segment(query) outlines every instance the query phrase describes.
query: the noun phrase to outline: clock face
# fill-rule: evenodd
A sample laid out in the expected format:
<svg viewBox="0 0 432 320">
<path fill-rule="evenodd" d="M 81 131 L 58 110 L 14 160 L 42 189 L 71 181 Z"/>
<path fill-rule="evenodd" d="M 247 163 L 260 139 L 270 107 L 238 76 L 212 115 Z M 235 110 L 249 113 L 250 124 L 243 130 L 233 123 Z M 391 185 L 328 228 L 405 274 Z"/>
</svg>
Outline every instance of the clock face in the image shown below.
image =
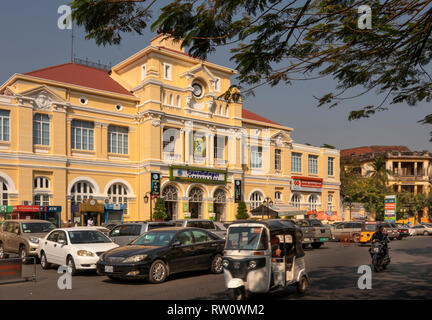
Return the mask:
<svg viewBox="0 0 432 320">
<path fill-rule="evenodd" d="M 192 86 L 194 90 L 193 91 L 194 96 L 197 97 L 201 97 L 203 92 L 203 89 L 201 85 L 197 83 L 194 83 Z"/>
<path fill-rule="evenodd" d="M 90 202 L 91 205 L 95 205 L 96 201 L 92 199 Z"/>
</svg>

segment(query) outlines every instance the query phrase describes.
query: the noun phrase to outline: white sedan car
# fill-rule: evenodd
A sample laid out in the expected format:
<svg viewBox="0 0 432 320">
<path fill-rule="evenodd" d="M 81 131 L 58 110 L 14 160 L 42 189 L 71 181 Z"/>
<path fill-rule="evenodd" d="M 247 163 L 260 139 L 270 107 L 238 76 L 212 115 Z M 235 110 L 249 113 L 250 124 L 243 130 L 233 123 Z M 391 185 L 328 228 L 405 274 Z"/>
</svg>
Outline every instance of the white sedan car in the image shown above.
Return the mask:
<svg viewBox="0 0 432 320">
<path fill-rule="evenodd" d="M 60 265 L 68 265 L 72 270 L 72 275 L 76 274 L 78 270 L 95 270 L 100 255 L 109 250 L 119 246 L 114 243 L 106 236 L 101 232 L 92 228 L 82 227 L 71 227 L 69 228 L 63 228 L 55 229 L 46 235 L 39 243 L 38 254 L 41 261 L 41 268 L 48 269 L 51 264 Z"/>
<path fill-rule="evenodd" d="M 427 224 L 421 224 L 412 227 L 415 231 L 415 235 L 432 235 L 432 226 L 428 226 Z"/>
</svg>

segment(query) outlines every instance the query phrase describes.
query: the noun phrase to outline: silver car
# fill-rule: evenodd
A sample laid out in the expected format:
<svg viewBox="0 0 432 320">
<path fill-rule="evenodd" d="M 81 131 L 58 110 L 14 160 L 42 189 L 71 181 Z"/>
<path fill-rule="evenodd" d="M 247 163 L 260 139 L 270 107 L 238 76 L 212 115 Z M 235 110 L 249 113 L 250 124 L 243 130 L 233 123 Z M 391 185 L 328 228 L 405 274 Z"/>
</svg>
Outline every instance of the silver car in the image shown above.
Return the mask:
<svg viewBox="0 0 432 320">
<path fill-rule="evenodd" d="M 332 228 L 332 239 L 337 241 L 341 241 L 341 239 L 345 241 L 359 242 L 360 238 L 362 223 L 360 222 L 343 222 L 345 223 L 340 223 L 333 227 Z"/>
<path fill-rule="evenodd" d="M 225 239 L 226 232 L 226 228 L 222 229 L 222 227 L 218 224 L 217 226 L 215 221 L 205 219 L 178 219 L 180 220 L 175 220 L 174 223 L 179 227 L 193 227 L 198 228 L 205 229 L 217 235 L 223 239 Z"/>
<path fill-rule="evenodd" d="M 425 224 L 422 224 L 414 226 L 413 225 L 412 229 L 415 230 L 415 235 L 432 235 L 432 227 Z"/>
<path fill-rule="evenodd" d="M 109 236 L 113 241 L 115 243 L 119 245 L 119 246 L 123 246 L 128 244 L 142 234 L 151 230 L 158 228 L 169 227 L 174 226 L 174 223 L 168 222 L 153 222 L 147 221 L 149 222 L 141 222 L 133 223 L 135 222 L 125 223 L 121 224 L 115 227 L 109 232 Z"/>
</svg>

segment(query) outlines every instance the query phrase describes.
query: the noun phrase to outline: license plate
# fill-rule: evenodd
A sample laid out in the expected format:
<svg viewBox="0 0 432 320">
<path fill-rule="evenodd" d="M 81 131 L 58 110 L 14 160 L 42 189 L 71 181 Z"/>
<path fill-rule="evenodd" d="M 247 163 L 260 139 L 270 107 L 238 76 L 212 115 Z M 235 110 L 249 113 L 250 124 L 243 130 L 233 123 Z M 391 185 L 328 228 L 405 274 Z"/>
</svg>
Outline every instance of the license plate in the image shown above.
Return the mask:
<svg viewBox="0 0 432 320">
<path fill-rule="evenodd" d="M 105 266 L 105 272 L 109 273 L 113 273 L 113 266 Z"/>
<path fill-rule="evenodd" d="M 320 238 L 320 241 L 324 242 L 322 241 L 327 241 L 327 238 Z"/>
<path fill-rule="evenodd" d="M 380 249 L 379 251 L 379 248 L 374 248 L 374 252 L 377 253 L 379 253 Z"/>
<path fill-rule="evenodd" d="M 303 241 L 306 242 L 310 241 L 310 239 L 308 238 L 304 238 Z"/>
</svg>

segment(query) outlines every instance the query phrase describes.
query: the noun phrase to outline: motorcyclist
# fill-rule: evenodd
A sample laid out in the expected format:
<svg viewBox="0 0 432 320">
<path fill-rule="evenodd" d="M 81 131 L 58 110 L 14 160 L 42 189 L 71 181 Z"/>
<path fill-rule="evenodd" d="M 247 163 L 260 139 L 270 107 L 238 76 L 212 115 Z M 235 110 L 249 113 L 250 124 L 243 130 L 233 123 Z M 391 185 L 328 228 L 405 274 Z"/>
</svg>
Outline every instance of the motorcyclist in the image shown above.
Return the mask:
<svg viewBox="0 0 432 320">
<path fill-rule="evenodd" d="M 383 225 L 379 225 L 378 228 L 378 230 L 372 235 L 371 239 L 371 243 L 375 242 L 376 241 L 382 242 L 383 245 L 384 257 L 388 257 L 388 247 L 387 245 L 389 241 L 387 233 L 385 230 Z M 369 252 L 371 252 L 371 249 L 369 249 Z"/>
</svg>

